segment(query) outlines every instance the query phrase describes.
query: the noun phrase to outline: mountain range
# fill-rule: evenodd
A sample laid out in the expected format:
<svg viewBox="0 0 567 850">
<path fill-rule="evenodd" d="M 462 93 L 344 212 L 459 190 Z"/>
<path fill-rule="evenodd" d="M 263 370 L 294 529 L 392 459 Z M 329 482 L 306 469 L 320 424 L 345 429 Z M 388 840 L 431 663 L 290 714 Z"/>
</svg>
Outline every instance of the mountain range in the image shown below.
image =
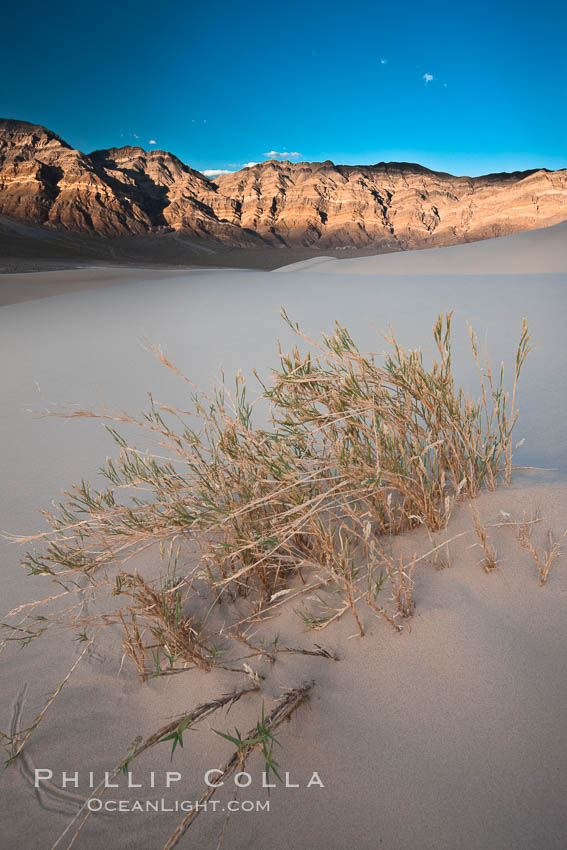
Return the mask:
<svg viewBox="0 0 567 850">
<path fill-rule="evenodd" d="M 204 245 L 248 249 L 280 246 L 315 250 L 381 252 L 457 244 L 547 226 L 567 219 L 567 170 L 551 171 L 545 169 L 472 177 L 458 177 L 410 163 L 380 163 L 373 165 L 337 165 L 332 162 L 295 162 L 271 160 L 210 180 L 169 152 L 128 146 L 82 154 L 46 127 L 12 119 L 0 119 L 0 215 L 11 221 L 39 225 L 49 231 L 111 238 L 175 235 Z"/>
</svg>

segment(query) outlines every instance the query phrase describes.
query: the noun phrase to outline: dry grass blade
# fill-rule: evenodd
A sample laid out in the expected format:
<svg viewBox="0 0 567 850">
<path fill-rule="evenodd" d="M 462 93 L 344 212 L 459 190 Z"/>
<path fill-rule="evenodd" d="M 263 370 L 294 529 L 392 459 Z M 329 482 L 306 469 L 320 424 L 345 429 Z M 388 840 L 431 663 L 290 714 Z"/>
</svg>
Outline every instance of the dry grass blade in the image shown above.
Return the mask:
<svg viewBox="0 0 567 850">
<path fill-rule="evenodd" d="M 269 644 L 262 640 L 257 645 L 252 642 L 252 638 L 243 634 L 239 625 L 237 625 L 233 633 L 226 636 L 241 643 L 251 650 L 251 653 L 237 660 L 242 660 L 256 656 L 263 656 L 269 659 L 271 663 L 275 663 L 277 655 L 281 653 L 293 654 L 326 658 L 332 660 L 339 660 L 337 654 L 326 649 L 318 644 L 314 644 L 315 648 L 314 650 L 307 649 L 299 647 L 290 647 L 280 645 L 280 636 L 279 632 Z"/>
<path fill-rule="evenodd" d="M 518 539 L 521 545 L 531 553 L 536 563 L 541 585 L 546 584 L 551 565 L 561 552 L 562 539 L 567 535 L 567 529 L 560 539 L 554 542 L 551 530 L 547 531 L 547 546 L 540 552 L 533 543 L 530 528 L 524 520 L 518 528 Z"/>
<path fill-rule="evenodd" d="M 531 541 L 534 523 L 535 524 L 541 521 L 539 510 L 537 510 L 531 520 L 528 520 L 525 510 L 523 512 L 521 521 L 516 524 L 516 537 L 519 544 L 524 548 L 529 548 L 527 545 L 527 540 Z"/>
<path fill-rule="evenodd" d="M 497 553 L 493 546 L 488 543 L 487 532 L 486 526 L 482 524 L 474 507 L 470 505 L 471 514 L 472 514 L 475 531 L 484 554 L 484 558 L 481 562 L 485 572 L 490 572 L 497 568 Z"/>
<path fill-rule="evenodd" d="M 404 565 L 402 556 L 401 555 L 398 562 L 383 552 L 381 562 L 384 566 L 390 581 L 398 614 L 405 618 L 412 616 L 415 608 L 415 602 L 413 598 L 414 583 L 412 578 L 414 569 L 417 562 L 417 554 L 414 554 L 412 561 L 408 566 Z"/>
<path fill-rule="evenodd" d="M 326 649 L 318 644 L 314 644 L 316 648 L 315 650 L 309 650 L 302 648 L 286 647 L 282 647 L 279 651 L 293 654 L 297 654 L 320 657 L 326 658 L 330 660 L 339 661 L 339 656 L 334 651 L 330 651 Z"/>
<path fill-rule="evenodd" d="M 59 685 L 50 697 L 44 707 L 34 720 L 31 726 L 17 734 L 14 738 L 9 738 L 5 734 L 3 737 L 10 741 L 10 755 L 6 762 L 6 766 L 10 765 L 18 758 L 31 736 L 40 724 L 53 703 L 61 692 L 85 656 L 90 650 L 96 638 L 96 634 L 86 645 L 79 655 L 66 675 Z"/>
</svg>

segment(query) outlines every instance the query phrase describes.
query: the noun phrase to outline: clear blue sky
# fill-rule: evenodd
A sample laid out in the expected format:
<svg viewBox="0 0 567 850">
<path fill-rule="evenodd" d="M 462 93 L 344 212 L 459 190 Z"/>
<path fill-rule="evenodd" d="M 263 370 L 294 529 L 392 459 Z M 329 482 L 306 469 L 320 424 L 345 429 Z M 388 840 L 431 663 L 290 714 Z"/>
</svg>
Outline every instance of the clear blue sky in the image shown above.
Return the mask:
<svg viewBox="0 0 567 850">
<path fill-rule="evenodd" d="M 565 0 L 452 2 L 308 2 L 176 2 L 69 2 L 14 3 L 5 15 L 0 54 L 0 115 L 44 124 L 83 151 L 132 143 L 169 150 L 196 169 L 236 169 L 245 163 L 263 160 L 272 150 L 297 160 L 332 160 L 339 163 L 372 163 L 384 160 L 407 160 L 459 174 L 541 167 L 567 167 L 567 4 Z"/>
</svg>

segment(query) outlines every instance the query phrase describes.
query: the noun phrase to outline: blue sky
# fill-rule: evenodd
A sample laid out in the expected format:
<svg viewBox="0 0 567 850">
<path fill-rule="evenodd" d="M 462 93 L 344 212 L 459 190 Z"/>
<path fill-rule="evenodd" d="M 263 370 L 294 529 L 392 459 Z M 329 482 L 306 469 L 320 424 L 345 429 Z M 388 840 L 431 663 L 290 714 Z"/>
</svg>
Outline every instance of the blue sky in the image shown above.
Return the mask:
<svg viewBox="0 0 567 850">
<path fill-rule="evenodd" d="M 169 150 L 196 169 L 233 169 L 279 154 L 281 158 L 357 164 L 404 159 L 461 175 L 542 167 L 567 168 L 567 5 L 564 0 L 452 2 L 295 2 L 167 2 L 35 2 L 11 7 L 0 53 L 0 115 L 44 124 L 81 151 L 130 144 Z"/>
</svg>

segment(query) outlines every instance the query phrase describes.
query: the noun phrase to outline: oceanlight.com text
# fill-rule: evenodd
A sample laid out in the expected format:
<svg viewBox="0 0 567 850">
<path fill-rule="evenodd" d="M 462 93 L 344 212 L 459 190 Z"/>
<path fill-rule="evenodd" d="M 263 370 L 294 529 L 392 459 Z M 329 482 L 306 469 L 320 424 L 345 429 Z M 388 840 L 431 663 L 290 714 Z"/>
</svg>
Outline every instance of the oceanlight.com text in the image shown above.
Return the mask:
<svg viewBox="0 0 567 850">
<path fill-rule="evenodd" d="M 180 800 L 169 801 L 164 799 L 126 800 L 92 798 L 87 801 L 87 809 L 93 813 L 101 812 L 113 814 L 134 812 L 143 813 L 147 812 L 162 813 L 181 812 L 185 813 L 194 812 L 239 812 L 250 813 L 270 811 L 270 800 L 231 800 L 224 804 L 217 800 L 202 801 Z"/>
</svg>

